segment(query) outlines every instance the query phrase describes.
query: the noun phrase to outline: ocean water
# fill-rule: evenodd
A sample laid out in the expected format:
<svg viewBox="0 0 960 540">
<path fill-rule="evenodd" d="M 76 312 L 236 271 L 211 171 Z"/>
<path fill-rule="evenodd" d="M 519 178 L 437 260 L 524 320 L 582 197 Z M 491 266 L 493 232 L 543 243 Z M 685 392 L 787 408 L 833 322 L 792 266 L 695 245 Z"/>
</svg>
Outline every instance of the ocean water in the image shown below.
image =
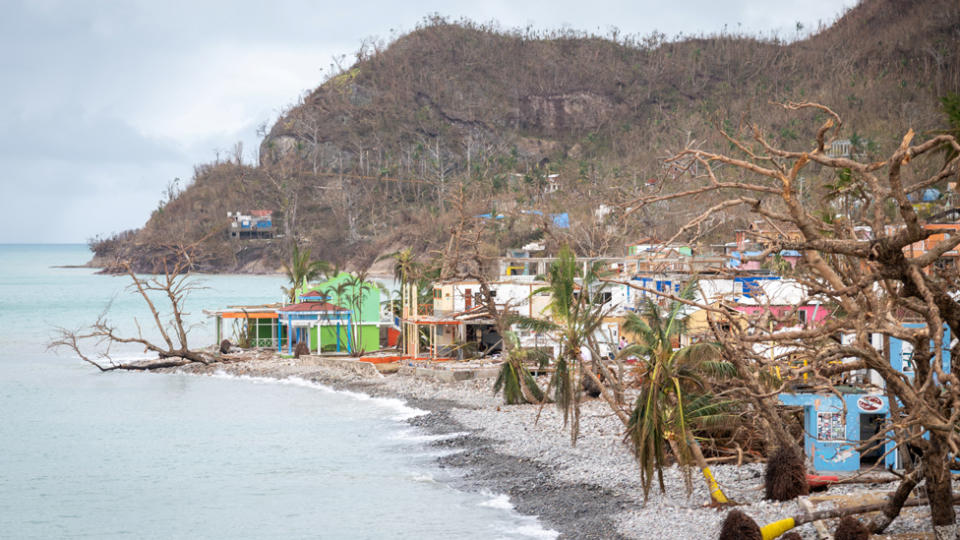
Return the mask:
<svg viewBox="0 0 960 540">
<path fill-rule="evenodd" d="M 135 319 L 145 323 L 149 315 L 141 301 L 126 290 L 127 278 L 96 275 L 92 270 L 54 267 L 84 263 L 90 256 L 84 245 L 0 245 L 0 482 L 0 538 L 554 538 L 535 519 L 515 513 L 505 495 L 467 493 L 452 488 L 434 462 L 435 452 L 424 443 L 428 438 L 402 421 L 419 412 L 398 401 L 340 392 L 302 380 L 274 381 L 250 378 L 128 373 L 100 373 L 67 352 L 50 352 L 45 348 L 56 327 L 76 328 L 95 319 L 109 303 L 109 317 L 125 332 L 136 332 Z M 204 276 L 202 285 L 188 300 L 193 342 L 204 345 L 214 342 L 212 325 L 201 309 L 278 300 L 282 278 L 266 276 Z M 143 355 L 142 349 L 114 349 L 115 355 L 132 359 Z"/>
</svg>

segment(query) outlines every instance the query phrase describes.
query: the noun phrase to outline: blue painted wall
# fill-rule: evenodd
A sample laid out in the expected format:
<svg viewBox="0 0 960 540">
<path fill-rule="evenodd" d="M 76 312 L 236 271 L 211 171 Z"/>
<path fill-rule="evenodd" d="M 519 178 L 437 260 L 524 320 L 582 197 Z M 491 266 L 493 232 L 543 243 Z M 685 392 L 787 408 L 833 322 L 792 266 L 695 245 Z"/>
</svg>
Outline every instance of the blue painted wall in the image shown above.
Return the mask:
<svg viewBox="0 0 960 540">
<path fill-rule="evenodd" d="M 812 458 L 813 471 L 825 473 L 854 472 L 860 468 L 860 453 L 855 449 L 860 443 L 860 414 L 882 414 L 889 417 L 889 404 L 886 396 L 871 394 L 842 394 L 842 400 L 835 395 L 809 394 L 789 394 L 785 393 L 778 396 L 783 404 L 791 406 L 802 406 L 804 413 L 804 450 L 808 458 Z M 818 418 L 821 414 L 825 416 L 839 414 L 844 420 L 842 435 L 835 433 L 831 434 L 819 429 Z M 896 467 L 896 452 L 892 452 L 895 443 L 889 441 L 885 446 L 884 467 Z M 880 401 L 880 408 L 870 411 L 862 410 L 857 401 L 867 396 Z"/>
</svg>

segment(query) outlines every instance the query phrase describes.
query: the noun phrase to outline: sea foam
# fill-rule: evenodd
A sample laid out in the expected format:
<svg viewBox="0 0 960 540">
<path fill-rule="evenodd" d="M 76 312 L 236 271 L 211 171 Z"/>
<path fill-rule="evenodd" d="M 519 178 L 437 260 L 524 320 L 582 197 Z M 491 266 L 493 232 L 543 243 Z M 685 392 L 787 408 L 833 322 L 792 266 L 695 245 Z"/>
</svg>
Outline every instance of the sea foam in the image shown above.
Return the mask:
<svg viewBox="0 0 960 540">
<path fill-rule="evenodd" d="M 218 370 L 211 375 L 215 378 L 239 380 L 251 382 L 258 384 L 277 384 L 304 387 L 345 396 L 358 401 L 365 401 L 396 412 L 392 419 L 399 421 L 404 421 L 430 412 L 409 406 L 402 399 L 394 398 L 374 397 L 364 393 L 347 390 L 336 389 L 327 385 L 295 376 L 280 379 L 268 377 L 229 374 L 222 370 Z"/>
<path fill-rule="evenodd" d="M 528 538 L 545 539 L 554 540 L 559 536 L 559 532 L 543 527 L 540 523 L 538 518 L 534 516 L 519 515 L 524 523 L 509 531 L 509 538 L 515 538 L 518 536 Z M 495 494 L 488 491 L 482 491 L 483 496 L 490 497 L 486 501 L 479 503 L 479 506 L 501 510 L 505 511 L 512 514 L 517 514 L 514 506 L 510 501 L 510 496 L 506 494 Z"/>
</svg>

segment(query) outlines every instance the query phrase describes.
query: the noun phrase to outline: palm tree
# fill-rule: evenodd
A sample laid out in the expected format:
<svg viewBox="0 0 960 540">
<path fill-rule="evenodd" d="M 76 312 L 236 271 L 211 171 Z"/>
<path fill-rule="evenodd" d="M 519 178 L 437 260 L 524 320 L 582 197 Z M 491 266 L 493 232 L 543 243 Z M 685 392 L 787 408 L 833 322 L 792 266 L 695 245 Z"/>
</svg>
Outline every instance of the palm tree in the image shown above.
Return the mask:
<svg viewBox="0 0 960 540">
<path fill-rule="evenodd" d="M 560 250 L 557 259 L 551 266 L 546 277 L 549 285 L 533 293 L 550 292 L 551 298 L 548 308 L 558 337 L 560 349 L 556 362 L 554 375 L 550 384 L 554 391 L 554 400 L 564 416 L 564 425 L 571 424 L 571 443 L 575 446 L 579 431 L 580 405 L 580 384 L 585 372 L 584 356 L 591 355 L 596 349 L 594 336 L 608 312 L 598 297 L 605 285 L 599 281 L 602 262 L 596 262 L 586 267 L 586 271 L 581 276 L 580 267 L 572 251 L 566 246 Z"/>
<path fill-rule="evenodd" d="M 404 291 L 404 287 L 409 283 L 416 281 L 421 275 L 421 267 L 415 260 L 412 250 L 408 247 L 383 256 L 378 259 L 379 260 L 390 258 L 394 258 L 394 279 L 399 283 L 401 291 Z M 399 346 L 401 351 L 406 351 L 405 344 L 403 341 L 406 337 L 406 332 L 402 331 Z M 401 292 L 400 299 L 400 313 L 403 313 L 404 292 Z"/>
<path fill-rule="evenodd" d="M 530 360 L 533 355 L 532 351 L 526 351 L 519 347 L 519 341 L 515 332 L 511 331 L 501 332 L 505 354 L 505 358 L 493 388 L 493 393 L 503 392 L 505 404 L 534 403 L 542 403 L 545 396 L 524 362 Z"/>
<path fill-rule="evenodd" d="M 297 293 L 305 285 L 330 269 L 330 264 L 324 261 L 312 261 L 310 248 L 301 251 L 298 245 L 294 243 L 290 261 L 283 263 L 284 270 L 288 279 L 292 285 L 289 288 L 283 287 L 284 292 L 288 297 L 291 304 L 296 302 Z"/>
<path fill-rule="evenodd" d="M 731 364 L 719 360 L 718 344 L 704 342 L 677 349 L 673 348 L 672 341 L 683 331 L 684 321 L 681 317 L 685 303 L 672 301 L 665 314 L 653 300 L 647 299 L 642 316 L 629 314 L 623 328 L 639 337 L 635 354 L 641 360 L 639 377 L 641 389 L 634 406 L 627 429 L 627 437 L 631 440 L 641 471 L 641 480 L 646 498 L 655 473 L 660 487 L 664 491 L 662 470 L 665 464 L 665 446 L 670 446 L 678 463 L 683 466 L 688 490 L 692 489 L 688 465 L 692 462 L 699 466 L 707 483 L 712 500 L 717 503 L 729 502 L 715 481 L 693 433 L 695 429 L 729 423 L 733 417 L 728 411 L 731 402 L 719 402 L 711 395 L 707 377 L 728 377 L 735 373 Z M 681 299 L 692 300 L 695 285 L 691 283 L 680 294 Z"/>
<path fill-rule="evenodd" d="M 346 278 L 327 288 L 324 292 L 328 297 L 335 298 L 338 305 L 350 309 L 352 313 L 350 328 L 349 348 L 352 355 L 359 356 L 365 352 L 360 332 L 363 320 L 363 314 L 364 300 L 369 292 L 375 289 L 386 292 L 381 284 L 369 280 L 369 274 L 367 269 L 363 269 L 355 273 L 349 273 Z"/>
</svg>

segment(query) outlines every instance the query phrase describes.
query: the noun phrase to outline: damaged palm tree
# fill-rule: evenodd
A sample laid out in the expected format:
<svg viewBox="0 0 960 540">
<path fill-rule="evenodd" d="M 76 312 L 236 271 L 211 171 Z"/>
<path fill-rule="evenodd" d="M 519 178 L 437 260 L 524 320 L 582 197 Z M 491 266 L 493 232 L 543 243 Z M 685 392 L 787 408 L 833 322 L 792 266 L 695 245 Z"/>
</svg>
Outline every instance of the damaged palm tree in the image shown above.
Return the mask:
<svg viewBox="0 0 960 540">
<path fill-rule="evenodd" d="M 692 490 L 689 466 L 693 462 L 702 470 L 713 504 L 725 504 L 730 502 L 717 483 L 693 434 L 695 428 L 723 425 L 735 418 L 727 410 L 731 403 L 714 399 L 706 380 L 707 376 L 728 377 L 733 374 L 732 366 L 720 360 L 716 343 L 703 342 L 676 349 L 673 342 L 685 325 L 681 314 L 684 304 L 672 301 L 665 315 L 654 301 L 646 299 L 642 317 L 632 313 L 627 316 L 623 329 L 639 337 L 635 355 L 640 359 L 639 370 L 640 390 L 627 427 L 627 433 L 640 466 L 644 496 L 648 495 L 655 472 L 661 491 L 665 490 L 662 471 L 665 464 L 664 446 L 669 445 L 678 463 L 682 466 L 688 491 Z M 695 282 L 681 292 L 681 298 L 692 299 Z"/>
<path fill-rule="evenodd" d="M 593 362 L 588 362 L 596 353 L 595 333 L 610 310 L 599 299 L 599 294 L 605 285 L 599 280 L 602 263 L 595 262 L 587 266 L 582 274 L 573 252 L 567 246 L 560 250 L 557 260 L 550 266 L 547 276 L 548 286 L 533 293 L 548 292 L 551 297 L 548 307 L 560 347 L 555 363 L 555 371 L 550 384 L 553 389 L 553 398 L 563 415 L 565 426 L 570 425 L 571 443 L 575 445 L 579 434 L 581 385 L 583 376 L 590 377 L 601 389 L 601 393 L 622 416 L 619 407 L 607 396 L 602 384 L 592 368 Z M 602 368 L 602 362 L 596 362 L 597 366 Z"/>
<path fill-rule="evenodd" d="M 65 348 L 72 351 L 81 359 L 102 371 L 123 370 L 148 370 L 181 366 L 193 363 L 209 364 L 221 359 L 209 353 L 192 349 L 188 344 L 188 328 L 184 319 L 187 314 L 184 309 L 184 303 L 190 292 L 198 288 L 195 282 L 191 280 L 190 272 L 199 259 L 198 243 L 187 246 L 180 245 L 168 246 L 155 263 L 155 267 L 162 268 L 162 273 L 152 276 L 137 275 L 129 261 L 122 261 L 118 263 L 132 281 L 128 289 L 142 298 L 149 311 L 153 329 L 159 334 L 160 341 L 148 339 L 139 320 L 133 319 L 137 330 L 136 335 L 125 335 L 108 318 L 109 306 L 103 311 L 95 322 L 86 328 L 74 330 L 59 328 L 57 337 L 47 346 L 52 349 Z M 156 354 L 160 360 L 148 362 L 127 363 L 116 361 L 111 355 L 111 348 L 116 345 L 135 345 L 144 347 L 144 351 Z"/>
<path fill-rule="evenodd" d="M 493 387 L 493 392 L 498 393 L 502 391 L 505 404 L 516 404 L 525 403 L 538 404 L 544 401 L 545 396 L 530 371 L 525 364 L 528 360 L 529 352 L 520 348 L 516 335 L 513 331 L 508 331 L 502 334 L 504 344 L 505 358 Z"/>
</svg>

